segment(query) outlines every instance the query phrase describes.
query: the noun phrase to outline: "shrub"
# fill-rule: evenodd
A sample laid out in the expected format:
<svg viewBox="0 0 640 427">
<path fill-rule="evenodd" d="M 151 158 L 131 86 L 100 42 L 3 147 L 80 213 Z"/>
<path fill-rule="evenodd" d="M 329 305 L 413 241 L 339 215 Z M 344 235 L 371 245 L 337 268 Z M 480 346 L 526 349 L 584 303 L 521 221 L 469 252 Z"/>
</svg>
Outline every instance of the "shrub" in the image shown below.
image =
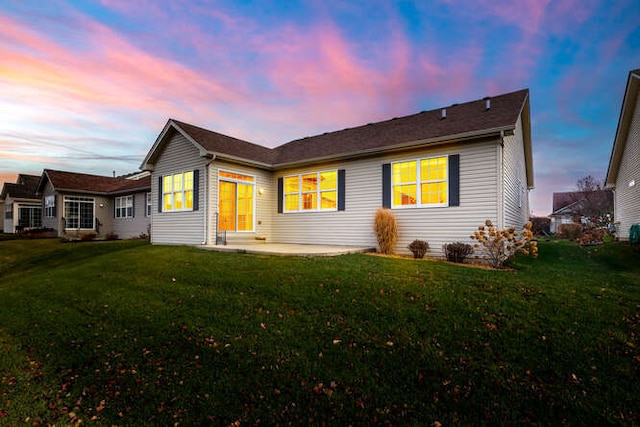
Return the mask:
<svg viewBox="0 0 640 427">
<path fill-rule="evenodd" d="M 494 268 L 502 268 L 507 261 L 513 259 L 516 253 L 522 253 L 526 255 L 530 255 L 535 259 L 537 256 L 537 242 L 532 240 L 533 234 L 531 230 L 532 222 L 525 223 L 524 227 L 520 232 L 516 232 L 514 227 L 500 230 L 495 227 L 488 218 L 483 225 L 479 226 L 478 228 L 470 238 L 478 241 L 475 247 L 483 247 L 484 257 Z"/>
<path fill-rule="evenodd" d="M 463 263 L 466 258 L 473 253 L 474 249 L 470 244 L 459 242 L 444 244 L 443 247 L 443 251 L 448 262 Z"/>
<path fill-rule="evenodd" d="M 567 224 L 560 224 L 557 229 L 557 234 L 558 238 L 568 240 L 575 240 L 579 239 L 582 235 L 582 225 L 575 223 L 569 223 Z"/>
<path fill-rule="evenodd" d="M 109 233 L 105 235 L 105 239 L 108 240 L 117 240 L 119 236 L 117 234 L 113 233 Z"/>
<path fill-rule="evenodd" d="M 582 236 L 578 240 L 579 245 L 594 245 L 603 244 L 606 237 L 610 237 L 611 234 L 609 229 L 604 227 L 589 226 L 582 232 Z"/>
<path fill-rule="evenodd" d="M 376 211 L 374 221 L 374 229 L 381 254 L 392 254 L 396 245 L 398 232 L 397 222 L 395 217 L 391 210 L 383 208 L 381 208 Z"/>
<path fill-rule="evenodd" d="M 429 250 L 429 246 L 428 242 L 416 239 L 406 247 L 413 253 L 414 258 L 419 259 L 423 258 L 428 250 Z"/>
<path fill-rule="evenodd" d="M 84 233 L 86 234 L 82 234 L 80 238 L 81 238 L 82 241 L 90 241 L 94 240 L 97 236 L 96 233 Z"/>
</svg>

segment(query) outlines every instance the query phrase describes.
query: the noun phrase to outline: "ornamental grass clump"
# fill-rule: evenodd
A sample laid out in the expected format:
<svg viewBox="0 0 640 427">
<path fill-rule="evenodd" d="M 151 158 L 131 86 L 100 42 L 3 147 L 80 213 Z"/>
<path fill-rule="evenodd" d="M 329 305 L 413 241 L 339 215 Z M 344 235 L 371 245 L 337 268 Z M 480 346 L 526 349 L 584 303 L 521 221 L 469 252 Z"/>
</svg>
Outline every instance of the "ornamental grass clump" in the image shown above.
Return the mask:
<svg viewBox="0 0 640 427">
<path fill-rule="evenodd" d="M 513 259 L 515 254 L 519 253 L 536 258 L 538 254 L 537 242 L 533 240 L 532 225 L 530 221 L 524 224 L 523 229 L 518 233 L 514 227 L 500 230 L 496 228 L 488 218 L 483 225 L 479 226 L 478 228 L 470 238 L 475 240 L 479 243 L 474 244 L 474 248 L 483 248 L 483 253 L 482 258 L 490 263 L 493 268 L 503 268 L 506 262 Z"/>
<path fill-rule="evenodd" d="M 398 232 L 398 228 L 396 219 L 393 213 L 388 209 L 381 208 L 376 211 L 374 221 L 374 228 L 379 248 L 380 253 L 385 254 L 393 254 L 397 240 Z"/>
<path fill-rule="evenodd" d="M 413 257 L 417 259 L 422 259 L 425 255 L 428 250 L 429 250 L 429 246 L 428 242 L 416 239 L 406 247 L 413 253 Z"/>
</svg>

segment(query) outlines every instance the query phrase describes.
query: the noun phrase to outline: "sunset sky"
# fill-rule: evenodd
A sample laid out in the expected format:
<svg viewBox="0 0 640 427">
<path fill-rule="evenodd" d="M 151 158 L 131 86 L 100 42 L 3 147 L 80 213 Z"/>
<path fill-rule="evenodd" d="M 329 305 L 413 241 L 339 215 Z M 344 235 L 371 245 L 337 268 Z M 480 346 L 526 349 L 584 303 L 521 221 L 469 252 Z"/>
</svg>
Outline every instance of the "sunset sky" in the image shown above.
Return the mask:
<svg viewBox="0 0 640 427">
<path fill-rule="evenodd" d="M 295 139 L 526 88 L 530 88 L 535 184 L 531 197 L 533 214 L 550 214 L 552 192 L 574 190 L 578 179 L 590 174 L 602 179 L 606 173 L 628 72 L 640 67 L 640 0 L 561 0 L 297 1 L 183 1 L 127 0 L 78 1 L 2 0 L 0 4 L 0 181 L 13 181 L 17 173 L 39 174 L 46 168 L 107 175 L 135 172 L 169 117 L 270 147 Z"/>
</svg>

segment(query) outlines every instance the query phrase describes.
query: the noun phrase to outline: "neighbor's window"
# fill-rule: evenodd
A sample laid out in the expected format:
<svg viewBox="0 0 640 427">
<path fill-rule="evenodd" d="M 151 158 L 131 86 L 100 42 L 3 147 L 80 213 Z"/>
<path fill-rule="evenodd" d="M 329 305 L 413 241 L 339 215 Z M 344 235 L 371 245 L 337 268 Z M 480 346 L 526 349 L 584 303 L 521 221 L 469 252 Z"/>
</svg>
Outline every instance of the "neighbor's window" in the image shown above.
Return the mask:
<svg viewBox="0 0 640 427">
<path fill-rule="evenodd" d="M 152 212 L 152 194 L 153 193 L 149 192 L 147 193 L 146 194 L 146 216 L 151 216 Z"/>
<path fill-rule="evenodd" d="M 337 170 L 317 172 L 288 176 L 284 177 L 284 212 L 325 211 L 332 211 L 337 209 Z"/>
<path fill-rule="evenodd" d="M 45 196 L 45 207 L 44 211 L 46 219 L 47 218 L 51 218 L 55 217 L 55 195 Z"/>
<path fill-rule="evenodd" d="M 445 156 L 392 163 L 392 208 L 439 206 L 446 206 L 448 202 L 447 169 L 448 160 Z"/>
<path fill-rule="evenodd" d="M 133 218 L 133 195 L 128 195 L 130 196 L 118 197 L 115 200 L 115 218 Z"/>
<path fill-rule="evenodd" d="M 193 198 L 194 176 L 193 170 L 188 172 L 180 173 L 163 176 L 163 211 L 184 211 L 193 209 Z"/>
<path fill-rule="evenodd" d="M 64 209 L 65 229 L 94 229 L 94 218 L 95 202 L 93 198 L 81 197 L 64 197 Z"/>
</svg>

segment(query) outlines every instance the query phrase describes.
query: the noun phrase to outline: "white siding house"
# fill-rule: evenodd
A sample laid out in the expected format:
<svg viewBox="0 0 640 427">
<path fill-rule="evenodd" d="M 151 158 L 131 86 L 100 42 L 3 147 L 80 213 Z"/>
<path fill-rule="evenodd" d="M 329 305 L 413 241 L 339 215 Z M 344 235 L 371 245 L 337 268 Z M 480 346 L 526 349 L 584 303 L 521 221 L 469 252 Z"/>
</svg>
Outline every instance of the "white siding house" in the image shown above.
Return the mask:
<svg viewBox="0 0 640 427">
<path fill-rule="evenodd" d="M 416 238 L 429 242 L 432 255 L 440 255 L 443 243 L 469 240 L 469 235 L 488 218 L 500 227 L 522 227 L 529 214 L 528 192 L 533 186 L 528 89 L 448 107 L 440 109 L 293 141 L 270 149 L 172 119 L 168 121 L 144 160 L 142 169 L 152 171 L 153 200 L 159 202 L 152 218 L 152 243 L 214 245 L 221 242 L 221 235 L 231 242 L 260 240 L 283 243 L 377 246 L 372 226 L 375 211 L 382 206 L 392 209 L 398 221 L 399 231 L 398 253 L 408 253 L 406 246 Z M 165 188 L 177 174 L 189 172 L 197 181 L 176 196 Z M 194 199 L 176 210 L 171 197 Z"/>
<path fill-rule="evenodd" d="M 619 223 L 618 230 L 620 239 L 628 239 L 631 226 L 635 224 L 640 224 L 640 95 L 640 68 L 629 73 L 612 152 L 606 179 L 606 187 L 614 189 L 614 220 Z"/>
</svg>

